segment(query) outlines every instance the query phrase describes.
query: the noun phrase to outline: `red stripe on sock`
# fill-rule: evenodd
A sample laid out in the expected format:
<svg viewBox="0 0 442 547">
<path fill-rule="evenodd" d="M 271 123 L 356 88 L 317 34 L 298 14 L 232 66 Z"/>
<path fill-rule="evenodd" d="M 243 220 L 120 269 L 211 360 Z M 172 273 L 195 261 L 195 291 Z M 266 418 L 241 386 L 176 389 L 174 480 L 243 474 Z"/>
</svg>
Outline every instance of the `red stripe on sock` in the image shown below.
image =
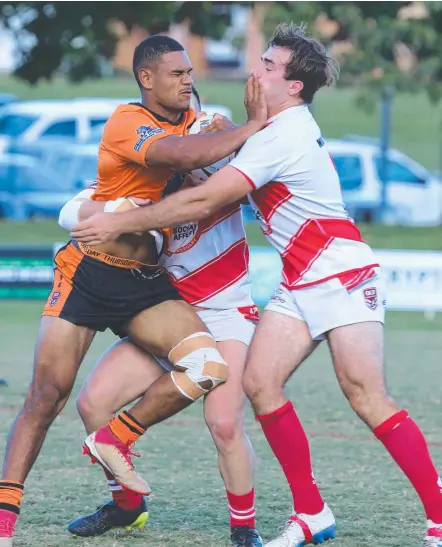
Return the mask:
<svg viewBox="0 0 442 547">
<path fill-rule="evenodd" d="M 227 491 L 227 497 L 230 509 L 230 527 L 243 526 L 248 526 L 253 529 L 256 528 L 256 520 L 254 503 L 255 497 L 255 492 L 253 488 L 249 493 L 242 495 L 237 495 Z"/>
<path fill-rule="evenodd" d="M 121 490 L 115 490 L 111 491 L 112 498 L 118 507 L 125 511 L 129 511 L 133 510 L 137 508 L 141 505 L 143 499 L 142 495 L 126 488 L 122 488 Z M 108 481 L 111 480 L 115 480 L 114 475 L 107 470 L 108 469 L 103 468 L 105 474 Z"/>
</svg>

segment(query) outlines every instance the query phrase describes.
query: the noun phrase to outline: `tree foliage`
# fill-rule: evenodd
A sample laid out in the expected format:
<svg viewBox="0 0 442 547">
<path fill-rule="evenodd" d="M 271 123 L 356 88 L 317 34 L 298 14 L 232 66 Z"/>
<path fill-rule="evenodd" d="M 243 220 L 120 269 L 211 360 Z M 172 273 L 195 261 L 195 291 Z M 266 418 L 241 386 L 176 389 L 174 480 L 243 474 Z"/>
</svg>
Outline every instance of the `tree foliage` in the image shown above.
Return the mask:
<svg viewBox="0 0 442 547">
<path fill-rule="evenodd" d="M 277 23 L 283 21 L 306 22 L 313 35 L 329 46 L 348 41 L 349 46 L 344 53 L 338 54 L 341 66 L 340 86 L 358 86 L 360 105 L 369 108 L 373 105 L 374 99 L 381 89 L 389 88 L 393 90 L 415 92 L 425 89 L 433 102 L 439 101 L 442 97 L 442 12 L 442 2 L 425 2 L 427 14 L 421 18 L 403 18 L 400 11 L 409 6 L 412 2 L 351 2 L 319 1 L 317 2 L 278 2 L 275 8 L 271 7 L 266 18 L 265 31 L 268 36 Z M 335 23 L 333 32 L 325 36 L 321 35 L 320 25 L 315 25 L 320 15 L 326 15 L 330 21 Z M 407 67 L 400 63 L 400 53 L 408 58 Z"/>
<path fill-rule="evenodd" d="M 41 79 L 50 79 L 59 69 L 63 69 L 70 79 L 77 81 L 90 77 L 97 77 L 101 74 L 103 62 L 114 55 L 118 39 L 114 23 L 118 20 L 129 32 L 135 25 L 143 28 L 153 34 L 167 31 L 171 22 L 189 19 L 191 31 L 199 35 L 220 38 L 228 22 L 228 16 L 211 2 L 164 2 L 158 1 L 136 2 L 48 2 L 0 2 L 0 20 L 4 27 L 14 33 L 21 60 L 15 74 L 33 85 Z"/>
<path fill-rule="evenodd" d="M 332 1 L 266 3 L 263 28 L 267 38 L 280 21 L 306 22 L 313 34 L 329 46 L 346 43 L 351 46 L 338 56 L 341 63 L 340 85 L 357 85 L 361 91 L 361 104 L 369 104 L 374 92 L 386 87 L 413 92 L 425 88 L 432 101 L 439 101 L 442 95 L 442 2 L 424 2 L 428 14 L 420 19 L 402 18 L 399 13 L 412 2 Z M 113 23 L 118 20 L 128 31 L 137 25 L 153 33 L 166 31 L 172 21 L 188 20 L 190 31 L 197 35 L 221 38 L 229 21 L 229 2 L 164 2 L 158 1 L 136 2 L 0 2 L 0 22 L 15 34 L 21 60 L 15 74 L 31 83 L 35 83 L 40 79 L 49 79 L 61 69 L 74 81 L 101 75 L 103 63 L 114 55 L 118 38 Z M 333 22 L 326 35 L 321 35 L 321 25 L 316 24 L 321 17 Z M 406 53 L 411 61 L 406 68 L 398 62 L 401 51 Z M 244 6 L 253 9 L 255 2 L 240 2 Z"/>
</svg>

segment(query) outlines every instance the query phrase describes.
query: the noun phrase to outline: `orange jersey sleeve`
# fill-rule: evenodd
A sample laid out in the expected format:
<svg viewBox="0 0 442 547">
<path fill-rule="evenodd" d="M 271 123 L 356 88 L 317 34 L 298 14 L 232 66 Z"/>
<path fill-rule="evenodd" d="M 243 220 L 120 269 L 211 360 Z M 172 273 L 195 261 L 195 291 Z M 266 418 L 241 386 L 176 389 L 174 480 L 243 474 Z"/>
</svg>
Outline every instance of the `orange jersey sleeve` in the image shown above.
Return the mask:
<svg viewBox="0 0 442 547">
<path fill-rule="evenodd" d="M 191 109 L 183 114 L 182 118 L 177 124 L 173 124 L 161 117 L 155 115 L 142 105 L 137 104 L 119 105 L 106 124 L 99 149 L 98 166 L 97 189 L 93 196 L 93 200 L 112 200 L 121 197 L 134 196 L 155 201 L 159 200 L 168 180 L 173 173 L 168 168 L 156 168 L 145 166 L 145 155 L 148 147 L 159 139 L 171 136 L 185 136 L 196 115 Z"/>
</svg>

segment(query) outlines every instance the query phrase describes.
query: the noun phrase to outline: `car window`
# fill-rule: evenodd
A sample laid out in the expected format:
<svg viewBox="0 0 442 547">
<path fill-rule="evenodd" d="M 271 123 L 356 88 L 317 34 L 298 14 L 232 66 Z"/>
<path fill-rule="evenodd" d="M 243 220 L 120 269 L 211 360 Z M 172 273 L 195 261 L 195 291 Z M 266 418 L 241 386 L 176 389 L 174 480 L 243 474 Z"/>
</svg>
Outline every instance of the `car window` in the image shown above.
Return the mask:
<svg viewBox="0 0 442 547">
<path fill-rule="evenodd" d="M 103 125 L 107 122 L 108 118 L 107 117 L 105 118 L 100 118 L 90 119 L 89 121 L 91 129 L 92 128 L 102 125 Z"/>
<path fill-rule="evenodd" d="M 43 137 L 50 136 L 57 136 L 74 137 L 76 134 L 76 120 L 66 120 L 62 121 L 56 122 L 48 126 L 42 134 Z"/>
<path fill-rule="evenodd" d="M 363 182 L 362 163 L 360 156 L 356 155 L 338 155 L 332 154 L 332 158 L 334 162 L 340 181 L 341 187 L 343 191 L 348 191 L 357 189 L 361 187 Z"/>
<path fill-rule="evenodd" d="M 95 144 L 100 142 L 101 141 L 104 129 L 104 124 L 100 124 L 93 128 L 90 133 L 89 137 L 86 141 L 86 143 L 91 144 Z"/>
<path fill-rule="evenodd" d="M 386 172 L 386 178 L 387 182 L 393 181 L 414 184 L 425 184 L 426 180 L 418 175 L 403 164 L 395 160 L 387 159 Z M 382 160 L 381 156 L 377 156 L 374 158 L 375 168 L 379 178 L 381 179 L 382 173 Z"/>
<path fill-rule="evenodd" d="M 0 116 L 0 135 L 4 135 L 12 137 L 17 137 L 21 135 L 28 129 L 29 129 L 38 118 L 35 116 L 24 115 L 14 114 L 5 114 L 2 116 Z"/>
</svg>

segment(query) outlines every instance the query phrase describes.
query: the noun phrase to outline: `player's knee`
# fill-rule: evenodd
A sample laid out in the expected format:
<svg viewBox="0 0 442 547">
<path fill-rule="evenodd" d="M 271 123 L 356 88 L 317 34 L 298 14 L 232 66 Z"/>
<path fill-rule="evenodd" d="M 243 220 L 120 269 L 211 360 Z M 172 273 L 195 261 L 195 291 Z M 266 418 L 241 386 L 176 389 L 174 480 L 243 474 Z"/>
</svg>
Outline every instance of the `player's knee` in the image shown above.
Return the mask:
<svg viewBox="0 0 442 547">
<path fill-rule="evenodd" d="M 390 404 L 390 399 L 384 387 L 379 385 L 372 385 L 368 383 L 351 381 L 349 381 L 340 384 L 353 410 L 365 421 L 370 421 L 370 418 L 373 413 L 377 413 L 382 406 Z"/>
<path fill-rule="evenodd" d="M 217 446 L 228 446 L 235 441 L 244 435 L 243 418 L 242 412 L 235 415 L 227 416 L 220 414 L 206 416 L 206 423 Z"/>
<path fill-rule="evenodd" d="M 50 380 L 47 380 L 32 384 L 25 401 L 25 411 L 29 414 L 44 421 L 49 421 L 55 418 L 61 410 L 69 396 L 69 390 L 65 390 Z"/>
<path fill-rule="evenodd" d="M 261 374 L 252 368 L 246 368 L 243 379 L 243 388 L 245 393 L 248 398 L 253 404 L 264 397 L 271 394 L 272 389 L 268 382 L 265 382 L 265 379 L 262 374 Z"/>
<path fill-rule="evenodd" d="M 173 364 L 175 369 L 171 374 L 172 379 L 179 391 L 186 397 L 192 400 L 196 400 L 227 380 L 228 376 L 228 369 L 227 365 L 216 347 L 216 343 L 213 337 L 208 333 L 202 332 L 198 332 L 186 338 L 173 348 L 169 354 L 169 359 Z"/>
<path fill-rule="evenodd" d="M 86 390 L 82 390 L 77 398 L 76 403 L 77 410 L 83 422 L 87 423 L 95 413 L 95 406 L 93 398 L 91 398 Z"/>
</svg>

